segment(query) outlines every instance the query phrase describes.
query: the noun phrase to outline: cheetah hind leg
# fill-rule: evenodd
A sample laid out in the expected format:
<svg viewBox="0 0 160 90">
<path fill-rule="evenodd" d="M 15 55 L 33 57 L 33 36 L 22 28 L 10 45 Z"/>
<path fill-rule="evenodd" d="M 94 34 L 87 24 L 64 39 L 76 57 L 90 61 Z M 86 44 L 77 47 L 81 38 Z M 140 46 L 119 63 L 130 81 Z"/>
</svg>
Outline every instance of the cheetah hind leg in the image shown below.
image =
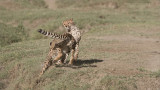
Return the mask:
<svg viewBox="0 0 160 90">
<path fill-rule="evenodd" d="M 67 61 L 67 57 L 69 56 L 69 53 L 68 52 L 65 56 L 64 63 L 65 65 Z"/>
<path fill-rule="evenodd" d="M 55 64 L 57 65 L 61 65 L 65 63 L 66 61 L 67 54 L 64 54 L 64 52 L 60 60 L 57 60 L 59 61 Z"/>
<path fill-rule="evenodd" d="M 63 64 L 63 61 L 64 61 L 64 54 L 60 48 L 57 48 L 57 53 L 58 55 L 54 58 L 53 63 L 57 62 L 56 64 Z M 58 62 L 57 61 L 58 61 Z"/>
<path fill-rule="evenodd" d="M 75 50 L 73 48 L 71 51 L 71 55 L 69 63 L 69 65 L 73 65 L 74 57 Z"/>
<path fill-rule="evenodd" d="M 59 48 L 56 49 L 57 55 L 54 59 L 53 62 L 57 62 L 58 60 L 62 58 L 63 54 L 62 50 Z"/>
<path fill-rule="evenodd" d="M 52 64 L 52 57 L 54 53 L 55 52 L 51 49 L 48 54 L 47 57 L 47 58 L 44 63 L 44 65 L 41 72 L 39 76 L 41 76 L 43 73 L 44 75 L 44 73 Z"/>
<path fill-rule="evenodd" d="M 77 61 L 79 52 L 79 45 L 77 44 L 75 48 L 74 59 L 76 61 Z"/>
<path fill-rule="evenodd" d="M 58 65 L 62 64 L 66 64 L 67 58 L 69 55 L 69 53 L 65 54 L 63 54 L 62 59 L 61 57 L 61 61 L 60 59 L 56 64 Z"/>
</svg>

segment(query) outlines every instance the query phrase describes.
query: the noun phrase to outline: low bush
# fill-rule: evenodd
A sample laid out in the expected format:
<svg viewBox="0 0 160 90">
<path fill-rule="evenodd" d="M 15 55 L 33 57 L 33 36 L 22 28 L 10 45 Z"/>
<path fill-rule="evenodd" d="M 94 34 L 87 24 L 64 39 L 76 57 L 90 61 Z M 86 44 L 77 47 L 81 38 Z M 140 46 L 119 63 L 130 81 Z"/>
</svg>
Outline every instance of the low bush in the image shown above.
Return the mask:
<svg viewBox="0 0 160 90">
<path fill-rule="evenodd" d="M 1 27 L 0 33 L 1 31 L 0 36 L 0 46 L 3 46 L 8 45 L 12 43 L 18 42 L 24 40 L 26 40 L 28 35 L 28 31 L 26 30 L 22 24 L 20 24 L 16 27 L 14 27 L 1 23 L 0 24 L 0 29 Z"/>
</svg>

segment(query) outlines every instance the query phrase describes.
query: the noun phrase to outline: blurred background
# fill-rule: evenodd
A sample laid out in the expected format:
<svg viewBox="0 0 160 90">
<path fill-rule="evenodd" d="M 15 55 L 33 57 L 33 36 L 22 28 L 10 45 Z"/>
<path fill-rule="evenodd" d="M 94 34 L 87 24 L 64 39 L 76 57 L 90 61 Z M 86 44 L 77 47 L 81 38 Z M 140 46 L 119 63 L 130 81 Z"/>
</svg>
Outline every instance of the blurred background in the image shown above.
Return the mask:
<svg viewBox="0 0 160 90">
<path fill-rule="evenodd" d="M 85 90 L 160 90 L 160 25 L 160 0 L 0 0 L 0 89 L 11 90 Z M 58 67 L 60 68 L 51 67 L 40 79 L 40 81 L 35 83 L 37 76 L 40 72 L 49 49 L 49 42 L 53 39 L 43 36 L 36 31 L 41 28 L 47 31 L 55 32 L 61 34 L 65 32 L 62 21 L 72 17 L 76 25 L 82 32 L 82 39 L 80 43 L 80 52 L 79 59 L 74 67 Z"/>
<path fill-rule="evenodd" d="M 64 31 L 63 30 L 62 23 L 62 21 L 68 18 L 73 18 L 78 24 L 79 28 L 84 30 L 85 31 L 90 31 L 96 28 L 99 29 L 100 26 L 103 26 L 103 28 L 107 28 L 109 24 L 138 24 L 136 23 L 144 24 L 159 23 L 157 19 L 159 16 L 159 5 L 160 1 L 158 0 L 64 0 L 66 1 L 60 0 L 0 0 L 0 26 L 1 30 L 0 41 L 0 46 L 4 46 L 15 42 L 24 41 L 22 40 L 39 39 L 43 37 L 35 34 L 38 32 L 34 32 L 39 28 L 43 28 L 50 31 L 54 31 L 58 30 L 58 32 Z"/>
</svg>

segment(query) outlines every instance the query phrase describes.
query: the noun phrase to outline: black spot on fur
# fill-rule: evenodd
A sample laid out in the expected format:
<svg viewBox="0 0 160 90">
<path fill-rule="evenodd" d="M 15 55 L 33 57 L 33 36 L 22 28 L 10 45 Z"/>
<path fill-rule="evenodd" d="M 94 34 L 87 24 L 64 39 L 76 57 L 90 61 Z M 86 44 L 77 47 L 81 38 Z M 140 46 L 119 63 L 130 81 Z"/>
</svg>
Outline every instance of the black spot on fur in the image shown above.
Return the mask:
<svg viewBox="0 0 160 90">
<path fill-rule="evenodd" d="M 50 47 L 52 43 L 53 42 L 50 42 Z"/>
</svg>

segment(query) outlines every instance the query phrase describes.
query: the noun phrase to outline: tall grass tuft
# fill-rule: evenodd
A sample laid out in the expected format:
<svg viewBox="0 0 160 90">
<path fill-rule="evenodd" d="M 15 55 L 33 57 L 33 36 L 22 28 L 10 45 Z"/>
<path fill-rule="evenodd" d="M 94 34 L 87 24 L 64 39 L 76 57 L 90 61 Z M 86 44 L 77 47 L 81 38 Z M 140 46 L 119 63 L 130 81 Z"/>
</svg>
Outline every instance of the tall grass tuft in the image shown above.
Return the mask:
<svg viewBox="0 0 160 90">
<path fill-rule="evenodd" d="M 16 27 L 14 27 L 1 23 L 0 24 L 0 29 L 1 27 L 0 33 L 1 31 L 0 36 L 0 46 L 2 46 L 9 45 L 9 44 L 21 41 L 26 40 L 28 35 L 28 31 L 26 30 L 22 24 L 20 24 Z"/>
</svg>

